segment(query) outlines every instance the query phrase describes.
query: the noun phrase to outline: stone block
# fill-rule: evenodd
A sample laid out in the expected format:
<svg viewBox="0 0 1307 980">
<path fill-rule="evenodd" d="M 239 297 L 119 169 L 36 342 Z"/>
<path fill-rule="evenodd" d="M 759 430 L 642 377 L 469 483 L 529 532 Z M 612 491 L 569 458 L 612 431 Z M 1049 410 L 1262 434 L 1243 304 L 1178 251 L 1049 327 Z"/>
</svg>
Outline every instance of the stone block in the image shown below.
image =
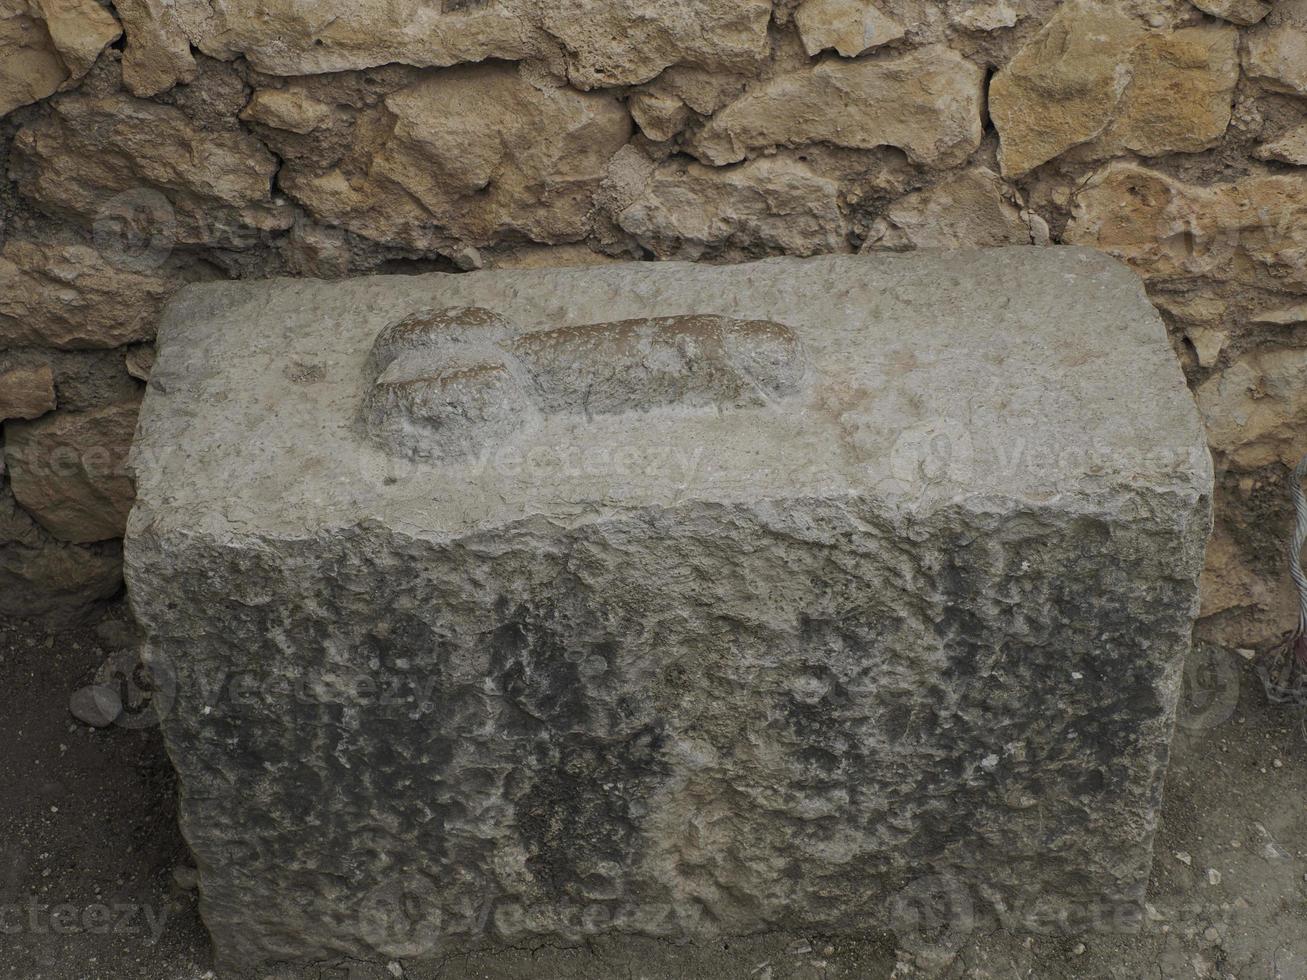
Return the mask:
<svg viewBox="0 0 1307 980">
<path fill-rule="evenodd" d="M 884 926 L 892 910 L 943 880 L 969 916 L 1035 929 L 1129 929 L 1141 909 L 1209 520 L 1211 467 L 1198 417 L 1161 323 L 1131 271 L 1092 250 L 1012 248 L 973 252 L 781 259 L 735 266 L 646 263 L 335 281 L 281 280 L 188 286 L 166 310 L 133 455 L 138 490 L 124 549 L 130 595 L 157 675 L 169 679 L 161 726 L 181 780 L 181 822 L 198 862 L 202 912 L 224 966 L 337 957 L 424 961 L 478 946 L 577 943 L 604 932 L 682 939 L 781 930 L 850 934 Z"/>
</svg>

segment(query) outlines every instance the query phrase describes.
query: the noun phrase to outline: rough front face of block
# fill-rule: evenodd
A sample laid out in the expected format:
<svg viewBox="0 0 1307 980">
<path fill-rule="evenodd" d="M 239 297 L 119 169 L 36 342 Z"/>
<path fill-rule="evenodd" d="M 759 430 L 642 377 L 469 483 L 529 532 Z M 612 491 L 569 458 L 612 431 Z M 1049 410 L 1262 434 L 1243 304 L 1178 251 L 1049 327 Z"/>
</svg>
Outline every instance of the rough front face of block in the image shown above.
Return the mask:
<svg viewBox="0 0 1307 980">
<path fill-rule="evenodd" d="M 1064 248 L 773 261 L 730 267 L 646 263 L 587 269 L 211 284 L 187 288 L 167 312 L 134 454 L 139 486 L 125 546 L 130 592 L 155 662 L 176 672 L 176 696 L 162 726 L 182 783 L 182 824 L 200 865 L 203 914 L 226 964 L 333 957 L 430 957 L 475 944 L 575 941 L 606 931 L 677 937 L 772 930 L 856 931 L 882 925 L 895 897 L 923 877 L 944 876 L 984 914 L 1074 928 L 1119 926 L 1142 899 L 1208 521 L 1211 471 L 1198 419 L 1162 327 L 1132 273 L 1100 254 Z"/>
</svg>

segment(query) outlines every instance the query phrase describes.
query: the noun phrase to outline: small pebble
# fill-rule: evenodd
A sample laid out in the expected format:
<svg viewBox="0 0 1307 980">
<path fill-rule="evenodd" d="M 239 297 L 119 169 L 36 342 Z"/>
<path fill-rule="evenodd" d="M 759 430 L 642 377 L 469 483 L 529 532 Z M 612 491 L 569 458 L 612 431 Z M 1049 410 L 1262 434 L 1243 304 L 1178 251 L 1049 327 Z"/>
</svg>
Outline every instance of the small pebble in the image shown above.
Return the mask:
<svg viewBox="0 0 1307 980">
<path fill-rule="evenodd" d="M 1216 869 L 1210 867 L 1207 871 L 1207 878 L 1208 884 L 1214 886 L 1219 885 L 1222 879 L 1221 873 Z"/>
<path fill-rule="evenodd" d="M 396 961 L 392 961 L 387 964 L 387 971 L 394 977 L 399 978 L 403 976 L 404 972 L 401 964 Z"/>
<path fill-rule="evenodd" d="M 1208 927 L 1203 934 L 1204 939 L 1214 943 L 1220 941 L 1220 935 L 1218 931 L 1215 927 Z"/>
<path fill-rule="evenodd" d="M 1086 951 L 1086 945 L 1083 943 L 1077 943 L 1073 949 L 1073 954 L 1077 956 L 1083 955 Z"/>
<path fill-rule="evenodd" d="M 1280 759 L 1275 759 L 1273 762 L 1273 766 L 1278 769 L 1278 768 L 1282 768 L 1283 764 Z"/>
<path fill-rule="evenodd" d="M 1187 852 L 1183 851 L 1175 851 L 1173 855 L 1175 859 L 1186 866 L 1190 866 L 1192 863 L 1191 855 Z"/>
<path fill-rule="evenodd" d="M 118 693 L 113 689 L 104 685 L 89 685 L 74 692 L 70 697 L 69 710 L 74 717 L 85 724 L 97 728 L 110 726 L 118 718 L 122 711 L 122 704 Z"/>
</svg>

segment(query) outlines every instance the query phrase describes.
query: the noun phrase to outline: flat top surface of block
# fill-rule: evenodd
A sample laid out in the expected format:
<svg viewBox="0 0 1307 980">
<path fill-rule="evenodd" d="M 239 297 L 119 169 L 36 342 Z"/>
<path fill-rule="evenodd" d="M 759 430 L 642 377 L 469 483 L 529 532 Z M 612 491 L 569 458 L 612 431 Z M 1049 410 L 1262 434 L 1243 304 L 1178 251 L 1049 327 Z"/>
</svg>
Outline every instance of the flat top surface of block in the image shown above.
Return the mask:
<svg viewBox="0 0 1307 980">
<path fill-rule="evenodd" d="M 872 493 L 892 502 L 975 495 L 1034 499 L 1132 486 L 1206 491 L 1211 474 L 1199 420 L 1161 324 L 1136 277 L 1122 265 L 1094 251 L 1060 247 L 771 260 L 735 266 L 639 263 L 584 268 L 204 284 L 187 288 L 171 303 L 159 333 L 158 358 L 136 437 L 137 525 L 225 527 L 288 535 L 374 518 L 433 534 L 459 534 L 539 515 L 573 521 L 607 507 L 673 506 L 691 500 L 782 499 Z M 452 458 L 423 458 L 368 437 L 363 408 L 379 371 L 374 345 L 382 331 L 419 312 L 470 307 L 502 317 L 515 355 L 507 380 L 514 399 L 528 391 L 521 413 L 483 386 L 478 397 L 508 425 L 474 430 Z M 645 357 L 699 358 L 705 335 L 729 361 L 738 321 L 764 321 L 768 342 L 780 337 L 783 373 L 760 385 L 752 367 L 734 376 L 730 365 L 656 391 L 647 377 L 628 405 L 604 403 L 604 391 L 627 391 L 627 377 L 601 377 L 625 321 L 642 320 L 633 365 L 651 371 Z M 687 316 L 719 324 L 688 339 Z M 437 409 L 464 413 L 463 405 L 441 395 Z"/>
</svg>

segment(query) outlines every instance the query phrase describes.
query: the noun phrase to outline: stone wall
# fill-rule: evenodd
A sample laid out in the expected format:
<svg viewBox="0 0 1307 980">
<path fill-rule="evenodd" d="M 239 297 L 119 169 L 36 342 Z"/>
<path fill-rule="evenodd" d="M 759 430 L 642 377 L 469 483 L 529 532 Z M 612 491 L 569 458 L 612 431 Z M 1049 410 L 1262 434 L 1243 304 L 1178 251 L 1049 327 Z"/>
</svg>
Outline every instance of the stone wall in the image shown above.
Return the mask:
<svg viewBox="0 0 1307 980">
<path fill-rule="evenodd" d="M 6 473 L 0 495 L 0 613 L 38 613 L 66 620 L 118 587 L 119 539 L 132 488 L 122 469 L 160 305 L 180 283 L 217 277 L 316 276 L 671 259 L 730 262 L 766 256 L 1020 243 L 1084 243 L 1126 260 L 1145 278 L 1205 417 L 1218 471 L 1218 521 L 1204 584 L 1205 627 L 1220 640 L 1245 643 L 1268 637 L 1292 623 L 1284 569 L 1285 475 L 1307 439 L 1307 199 L 1307 0 L 1123 0 L 1113 5 L 1042 0 L 398 0 L 390 2 L 0 0 L 0 397 Z"/>
</svg>

